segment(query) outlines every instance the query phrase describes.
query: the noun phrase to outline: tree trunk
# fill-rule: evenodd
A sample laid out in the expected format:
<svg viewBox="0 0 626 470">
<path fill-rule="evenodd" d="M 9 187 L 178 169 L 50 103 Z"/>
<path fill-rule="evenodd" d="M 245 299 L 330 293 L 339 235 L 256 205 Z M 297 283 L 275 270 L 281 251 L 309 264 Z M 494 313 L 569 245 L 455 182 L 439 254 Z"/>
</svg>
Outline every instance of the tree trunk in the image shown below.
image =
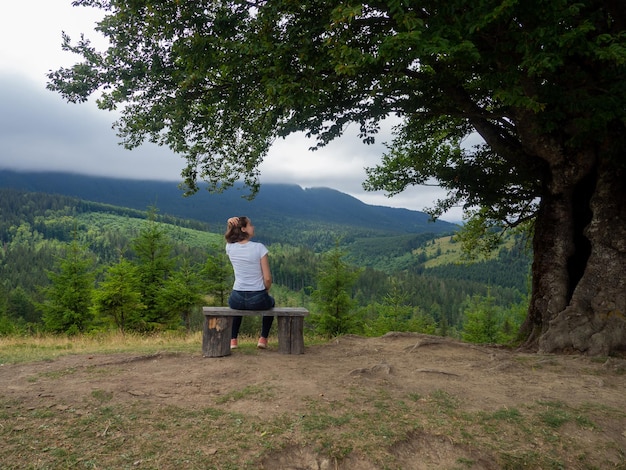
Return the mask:
<svg viewBox="0 0 626 470">
<path fill-rule="evenodd" d="M 528 316 L 522 331 L 527 337 L 526 346 L 542 352 L 573 352 L 591 355 L 609 355 L 626 349 L 626 187 L 624 171 L 602 163 L 569 190 L 543 197 L 535 228 L 532 297 Z"/>
</svg>

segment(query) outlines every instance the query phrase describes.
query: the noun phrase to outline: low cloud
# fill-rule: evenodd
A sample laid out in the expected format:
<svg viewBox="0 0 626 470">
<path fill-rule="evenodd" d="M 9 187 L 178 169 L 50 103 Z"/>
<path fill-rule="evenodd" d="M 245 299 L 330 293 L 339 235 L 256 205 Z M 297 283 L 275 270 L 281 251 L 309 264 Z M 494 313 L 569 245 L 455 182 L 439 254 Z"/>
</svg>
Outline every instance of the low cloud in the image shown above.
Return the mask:
<svg viewBox="0 0 626 470">
<path fill-rule="evenodd" d="M 97 8 L 73 7 L 72 2 L 56 0 L 30 0 L 8 3 L 0 21 L 0 155 L 0 168 L 27 171 L 66 171 L 91 175 L 178 182 L 186 160 L 166 149 L 149 143 L 129 152 L 120 145 L 111 125 L 116 116 L 99 110 L 91 103 L 78 105 L 65 103 L 60 96 L 45 89 L 46 72 L 73 64 L 81 58 L 61 50 L 61 31 L 68 33 L 75 42 L 83 32 L 98 50 L 107 47 L 106 39 L 94 30 L 95 23 L 105 14 Z M 392 198 L 387 198 L 383 192 L 365 192 L 361 186 L 366 177 L 365 167 L 376 166 L 385 150 L 384 142 L 391 140 L 392 119 L 384 123 L 374 145 L 364 145 L 358 137 L 356 129 L 348 128 L 345 136 L 316 151 L 308 150 L 315 143 L 299 133 L 277 141 L 260 167 L 260 182 L 297 184 L 303 187 L 329 187 L 349 194 L 369 204 L 397 207 L 419 210 L 432 206 L 438 198 L 446 195 L 441 189 L 430 187 L 413 187 Z M 455 222 L 461 221 L 461 210 L 454 210 L 442 218 Z"/>
<path fill-rule="evenodd" d="M 184 161 L 178 156 L 164 148 L 153 145 L 145 145 L 131 152 L 119 145 L 117 136 L 111 126 L 113 117 L 89 104 L 71 104 L 64 102 L 60 96 L 32 83 L 9 76 L 3 76 L 0 80 L 0 99 L 3 104 L 0 114 L 0 140 L 2 147 L 0 158 L 0 166 L 7 169 L 38 171 L 67 171 L 92 175 L 139 179 L 180 180 L 180 174 Z"/>
<path fill-rule="evenodd" d="M 79 104 L 68 104 L 59 95 L 46 90 L 44 86 L 14 75 L 0 76 L 0 101 L 3 105 L 0 111 L 0 168 L 24 171 L 67 171 L 82 174 L 148 180 L 181 181 L 180 173 L 186 161 L 168 149 L 151 144 L 145 144 L 131 151 L 124 149 L 111 126 L 116 116 L 97 109 L 93 103 Z M 376 166 L 385 150 L 384 142 L 392 139 L 388 128 L 383 130 L 373 145 L 363 144 L 356 135 L 348 130 L 345 136 L 316 151 L 308 150 L 315 142 L 301 134 L 295 134 L 277 141 L 260 167 L 261 182 L 295 184 L 305 187 L 329 187 L 351 195 L 369 204 L 406 208 L 420 211 L 432 206 L 437 199 L 446 194 L 438 188 L 428 187 L 411 188 L 390 199 L 381 192 L 365 192 L 361 186 L 366 177 L 365 167 Z M 453 221 L 461 220 L 460 210 L 446 215 L 443 219 Z"/>
</svg>

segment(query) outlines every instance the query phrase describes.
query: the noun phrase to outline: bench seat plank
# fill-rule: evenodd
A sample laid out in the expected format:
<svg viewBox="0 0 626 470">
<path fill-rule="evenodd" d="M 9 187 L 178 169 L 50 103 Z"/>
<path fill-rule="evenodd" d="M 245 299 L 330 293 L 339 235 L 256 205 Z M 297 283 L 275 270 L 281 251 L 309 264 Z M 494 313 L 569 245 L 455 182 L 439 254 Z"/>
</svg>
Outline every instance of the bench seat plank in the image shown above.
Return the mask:
<svg viewBox="0 0 626 470">
<path fill-rule="evenodd" d="M 268 310 L 238 310 L 227 307 L 203 307 L 203 312 L 205 316 L 254 316 L 259 315 L 290 316 L 307 316 L 309 313 L 307 309 L 299 307 L 278 307 Z"/>
</svg>

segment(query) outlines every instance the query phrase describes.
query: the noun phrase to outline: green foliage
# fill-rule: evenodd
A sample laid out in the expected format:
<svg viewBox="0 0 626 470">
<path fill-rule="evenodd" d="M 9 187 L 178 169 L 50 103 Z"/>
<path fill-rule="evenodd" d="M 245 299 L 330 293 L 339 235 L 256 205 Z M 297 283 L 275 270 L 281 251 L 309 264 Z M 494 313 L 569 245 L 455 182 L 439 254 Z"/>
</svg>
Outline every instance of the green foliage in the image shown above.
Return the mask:
<svg viewBox="0 0 626 470">
<path fill-rule="evenodd" d="M 338 242 L 334 249 L 324 255 L 317 276 L 317 288 L 313 291 L 312 296 L 317 312 L 311 316 L 311 321 L 315 326 L 318 333 L 322 335 L 333 336 L 356 332 L 360 327 L 359 319 L 356 315 L 354 310 L 356 303 L 350 294 L 360 272 L 352 268 L 343 260 L 345 254 L 339 247 Z"/>
<path fill-rule="evenodd" d="M 495 304 L 495 298 L 489 293 L 485 296 L 475 295 L 467 299 L 466 305 L 464 309 L 464 322 L 462 336 L 463 340 L 474 343 L 487 343 L 491 344 L 502 343 L 509 343 L 516 339 L 517 334 L 522 323 L 528 306 L 526 302 L 521 302 L 506 309 L 499 307 Z"/>
<path fill-rule="evenodd" d="M 460 258 L 451 263 L 443 263 L 433 267 L 420 270 L 421 273 L 444 279 L 466 280 L 518 291 L 525 292 L 527 288 L 530 275 L 531 261 L 524 248 L 517 245 L 510 248 L 500 248 L 496 254 L 492 254 L 490 259 L 479 261 L 466 261 Z"/>
<path fill-rule="evenodd" d="M 513 229 L 502 223 L 488 218 L 488 211 L 483 209 L 472 211 L 467 211 L 464 225 L 454 236 L 455 241 L 460 241 L 464 255 L 467 259 L 474 260 L 480 257 L 487 259 L 503 247 L 505 240 L 513 238 L 515 245 L 519 248 L 521 247 L 530 253 L 529 239 L 532 240 L 533 226 L 532 221 L 528 220 L 521 222 Z"/>
<path fill-rule="evenodd" d="M 520 339 L 520 329 L 526 317 L 529 306 L 530 296 L 528 296 L 517 303 L 510 304 L 502 309 L 502 316 L 500 324 L 500 336 L 502 343 L 508 344 L 519 343 Z"/>
<path fill-rule="evenodd" d="M 490 292 L 497 300 L 497 305 L 503 309 L 512 304 L 517 304 L 526 299 L 522 292 L 514 288 L 506 288 L 488 285 L 489 275 L 489 269 L 484 272 L 485 283 L 473 280 L 472 276 L 477 276 L 483 272 L 466 270 L 465 266 L 449 265 L 444 277 L 439 270 L 423 270 L 418 273 L 406 272 L 395 273 L 391 276 L 369 269 L 363 270 L 355 285 L 355 298 L 361 306 L 371 306 L 377 303 L 381 303 L 383 298 L 390 292 L 394 282 L 407 298 L 407 303 L 432 318 L 438 326 L 438 331 L 443 331 L 452 336 L 463 328 L 463 317 L 462 313 L 468 296 L 475 295 L 485 296 Z M 490 268 L 497 266 L 496 261 L 492 261 Z"/>
<path fill-rule="evenodd" d="M 0 311 L 0 337 L 5 336 L 11 336 L 17 334 L 18 329 L 14 321 L 7 316 L 6 313 Z"/>
<path fill-rule="evenodd" d="M 475 296 L 468 300 L 468 305 L 464 312 L 465 316 L 465 322 L 462 337 L 465 341 L 476 343 L 490 343 L 494 344 L 498 342 L 499 338 L 498 318 L 499 314 L 494 305 L 494 298 L 490 296 L 482 298 Z"/>
<path fill-rule="evenodd" d="M 76 3 L 102 8 L 106 13 L 97 28 L 111 46 L 99 53 L 84 37 L 75 43 L 65 35 L 62 48 L 83 57 L 81 63 L 49 73 L 49 87 L 75 103 L 99 92 L 98 107 L 121 112 L 117 127 L 125 145 L 131 149 L 148 139 L 185 156 L 189 165 L 183 172 L 188 189 L 196 191 L 198 176 L 207 180 L 214 191 L 242 180 L 256 190 L 259 166 L 274 139 L 301 130 L 316 138 L 320 147 L 343 133 L 349 123 L 357 124 L 363 142 L 372 143 L 382 119 L 394 114 L 405 118 L 396 131 L 397 136 L 382 165 L 369 170 L 367 187 L 397 193 L 407 186 L 436 178 L 450 193 L 439 209 L 464 200 L 468 208 L 479 204 L 489 210 L 491 219 L 500 220 L 510 214 L 524 217 L 533 213 L 543 170 L 533 145 L 549 135 L 570 149 L 586 144 L 597 145 L 615 139 L 614 149 L 623 148 L 619 123 L 623 118 L 626 37 L 620 29 L 618 7 L 598 0 L 582 7 L 572 1 L 478 2 L 430 0 L 419 4 L 392 2 L 358 5 L 329 2 L 282 0 L 256 3 L 254 8 L 237 0 L 210 3 L 178 2 L 156 6 L 143 2 L 96 2 L 85 0 Z M 474 132 L 480 133 L 490 147 L 460 148 L 463 139 Z M 533 128 L 534 142 L 523 140 L 518 129 Z"/>
<path fill-rule="evenodd" d="M 448 200 L 440 202 L 438 209 L 443 210 L 458 201 L 466 200 L 466 207 L 481 206 L 492 220 L 507 221 L 507 216 L 523 219 L 531 215 L 536 207 L 532 199 L 541 192 L 533 178 L 541 178 L 545 168 L 537 161 L 532 142 L 524 142 L 518 131 L 528 125 L 534 129 L 534 139 L 541 140 L 541 135 L 556 137 L 567 150 L 586 141 L 602 141 L 612 132 L 610 122 L 622 114 L 612 103 L 624 100 L 624 88 L 616 70 L 624 68 L 623 56 L 605 62 L 606 45 L 600 40 L 606 33 L 623 48 L 624 38 L 616 24 L 620 15 L 604 2 L 594 2 L 583 8 L 567 0 L 549 3 L 533 2 L 495 4 L 488 2 L 475 3 L 468 8 L 467 2 L 448 3 L 444 9 L 413 26 L 407 33 L 414 41 L 405 43 L 405 52 L 419 56 L 415 61 L 420 64 L 411 86 L 433 90 L 434 94 L 425 93 L 410 104 L 421 111 L 411 114 L 382 165 L 371 171 L 369 181 L 373 188 L 386 188 L 394 194 L 410 184 L 426 181 L 430 177 L 435 177 L 450 191 Z M 460 140 L 474 130 L 478 131 L 490 147 L 477 146 L 470 151 L 460 148 Z M 582 85 L 586 79 L 606 81 L 607 88 L 598 95 Z M 593 123 L 593 106 L 612 109 Z M 419 14 L 408 7 L 400 16 Z M 401 34 L 388 36 L 388 41 L 398 42 Z M 420 4 L 424 12 L 430 10 L 428 5 Z M 345 30 L 346 36 L 358 25 Z M 592 79 L 593 69 L 600 74 Z M 593 129 L 603 131 L 596 136 Z"/>
<path fill-rule="evenodd" d="M 397 281 L 392 281 L 390 289 L 383 299 L 381 303 L 376 302 L 365 307 L 363 315 L 365 319 L 364 326 L 364 332 L 369 336 L 380 336 L 392 331 L 407 332 L 415 332 L 427 334 L 435 334 L 437 325 L 434 319 L 431 315 L 426 314 L 418 307 L 411 306 L 409 299 L 409 295 Z"/>
<path fill-rule="evenodd" d="M 137 273 L 141 298 L 141 302 L 145 307 L 144 316 L 146 329 L 152 329 L 163 324 L 168 325 L 171 321 L 171 311 L 163 311 L 161 295 L 162 290 L 174 266 L 172 255 L 173 246 L 170 239 L 166 233 L 164 227 L 156 222 L 155 209 L 151 209 L 148 213 L 148 217 L 138 236 L 130 243 L 136 258 L 134 262 Z"/>
<path fill-rule="evenodd" d="M 466 213 L 465 222 L 461 229 L 455 236 L 456 240 L 460 242 L 465 253 L 468 258 L 473 259 L 479 256 L 487 258 L 501 245 L 504 232 L 499 222 L 487 219 L 487 210 L 481 209 Z"/>
<path fill-rule="evenodd" d="M 145 308 L 141 301 L 140 285 L 136 267 L 129 261 L 123 258 L 116 264 L 110 265 L 106 270 L 104 279 L 94 293 L 93 306 L 97 319 L 105 324 L 112 322 L 119 331 L 136 330 L 141 331 L 146 329 L 142 317 L 142 313 Z"/>
<path fill-rule="evenodd" d="M 46 330 L 57 333 L 75 334 L 86 330 L 90 321 L 90 309 L 95 278 L 93 257 L 78 242 L 74 241 L 68 247 L 64 257 L 57 262 L 54 270 L 47 272 L 52 284 L 43 290 L 47 300 L 39 305 L 43 312 L 42 317 Z"/>
<path fill-rule="evenodd" d="M 427 257 L 416 255 L 417 250 L 424 247 L 434 239 L 441 237 L 441 234 L 427 233 L 390 236 L 373 236 L 365 238 L 359 238 L 346 245 L 347 254 L 346 259 L 353 264 L 372 267 L 376 269 L 390 273 L 414 267 L 427 261 Z"/>
<path fill-rule="evenodd" d="M 180 268 L 172 273 L 167 279 L 160 294 L 161 307 L 163 311 L 170 314 L 170 320 L 166 327 L 175 328 L 178 323 L 182 320 L 187 332 L 191 332 L 191 316 L 193 312 L 204 304 L 203 283 L 200 273 L 200 269 L 197 264 L 193 264 L 188 260 L 184 260 Z"/>
<path fill-rule="evenodd" d="M 223 247 L 218 247 L 217 245 L 213 245 L 202 269 L 201 274 L 205 280 L 207 288 L 207 293 L 213 297 L 213 305 L 222 306 L 226 306 L 229 294 L 232 288 L 234 277 L 233 268 Z"/>
<path fill-rule="evenodd" d="M 304 246 L 295 247 L 289 245 L 273 244 L 270 261 L 274 283 L 287 287 L 292 290 L 297 291 L 304 289 L 310 291 L 316 283 L 316 273 L 318 269 L 320 258 L 313 250 Z"/>
<path fill-rule="evenodd" d="M 13 223 L 0 236 L 5 238 L 4 250 L 0 250 L 0 315 L 8 332 L 30 332 L 41 328 L 41 312 L 35 307 L 45 300 L 45 290 L 34 287 L 51 285 L 45 273 L 66 250 L 73 236 L 94 256 L 96 279 L 94 296 L 90 310 L 94 319 L 86 328 L 102 330 L 115 328 L 126 332 L 185 327 L 197 328 L 202 317 L 191 298 L 196 294 L 202 295 L 204 304 L 224 304 L 232 286 L 232 269 L 223 249 L 223 234 L 192 229 L 194 222 L 175 220 L 173 225 L 164 223 L 167 218 L 153 211 L 147 221 L 145 212 L 82 202 L 71 198 L 7 191 L 7 204 L 14 203 L 18 193 L 23 204 L 17 208 L 4 204 L 5 199 L 0 199 L 0 209 Z M 358 272 L 346 296 L 352 309 L 345 319 L 351 322 L 341 330 L 368 335 L 383 334 L 389 331 L 414 331 L 459 337 L 464 324 L 463 310 L 469 297 L 491 293 L 499 310 L 509 313 L 500 327 L 507 338 L 514 338 L 528 302 L 526 298 L 528 257 L 514 245 L 504 249 L 492 260 L 467 264 L 450 264 L 450 260 L 461 261 L 460 251 L 455 251 L 456 258 L 451 257 L 453 245 L 444 245 L 441 256 L 447 263 L 439 263 L 434 249 L 441 239 L 416 235 L 381 237 L 373 232 L 371 242 L 357 237 L 333 245 L 342 252 L 341 266 L 349 272 Z M 317 275 L 325 257 L 309 247 L 289 245 L 283 236 L 282 242 L 270 245 L 270 263 L 274 280 L 272 294 L 280 306 L 306 306 L 313 314 L 307 321 L 307 329 L 315 330 L 320 313 L 312 302 L 311 293 L 319 287 Z M 134 251 L 138 238 L 145 237 L 159 241 L 171 263 L 167 276 L 159 278 L 156 300 L 160 317 L 158 321 L 150 320 L 142 300 L 138 274 L 139 257 Z M 243 324 L 242 333 L 256 334 L 259 326 L 251 319 Z M 299 228 L 289 225 L 288 241 L 301 239 Z M 202 283 L 199 289 L 187 287 L 195 286 L 195 275 L 199 273 Z M 286 229 L 275 222 L 276 230 L 286 234 Z M 337 233 L 326 232 L 325 239 Z M 427 253 L 422 259 L 416 253 Z M 15 209 L 21 216 L 12 215 Z M 381 269 L 373 268 L 380 263 Z"/>
<path fill-rule="evenodd" d="M 5 310 L 8 318 L 18 322 L 33 323 L 37 323 L 41 318 L 41 312 L 37 311 L 37 307 L 33 302 L 25 290 L 19 285 L 6 296 L 6 305 Z"/>
<path fill-rule="evenodd" d="M 413 332 L 427 334 L 437 334 L 437 324 L 431 316 L 424 313 L 418 308 L 414 308 L 410 306 L 405 306 L 400 308 L 382 304 L 376 303 L 364 308 L 364 312 L 362 314 L 365 318 L 363 330 L 367 336 L 381 336 L 389 332 Z"/>
</svg>

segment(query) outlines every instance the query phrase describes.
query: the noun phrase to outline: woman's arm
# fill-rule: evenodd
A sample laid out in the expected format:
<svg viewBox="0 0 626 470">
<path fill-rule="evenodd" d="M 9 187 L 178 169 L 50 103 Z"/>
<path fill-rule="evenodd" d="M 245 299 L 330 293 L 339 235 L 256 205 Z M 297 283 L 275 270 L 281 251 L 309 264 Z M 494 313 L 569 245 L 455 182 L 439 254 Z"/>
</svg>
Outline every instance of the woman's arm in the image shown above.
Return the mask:
<svg viewBox="0 0 626 470">
<path fill-rule="evenodd" d="M 272 278 L 269 263 L 268 255 L 266 253 L 261 259 L 261 267 L 265 288 L 268 292 L 270 290 L 272 283 Z"/>
</svg>

